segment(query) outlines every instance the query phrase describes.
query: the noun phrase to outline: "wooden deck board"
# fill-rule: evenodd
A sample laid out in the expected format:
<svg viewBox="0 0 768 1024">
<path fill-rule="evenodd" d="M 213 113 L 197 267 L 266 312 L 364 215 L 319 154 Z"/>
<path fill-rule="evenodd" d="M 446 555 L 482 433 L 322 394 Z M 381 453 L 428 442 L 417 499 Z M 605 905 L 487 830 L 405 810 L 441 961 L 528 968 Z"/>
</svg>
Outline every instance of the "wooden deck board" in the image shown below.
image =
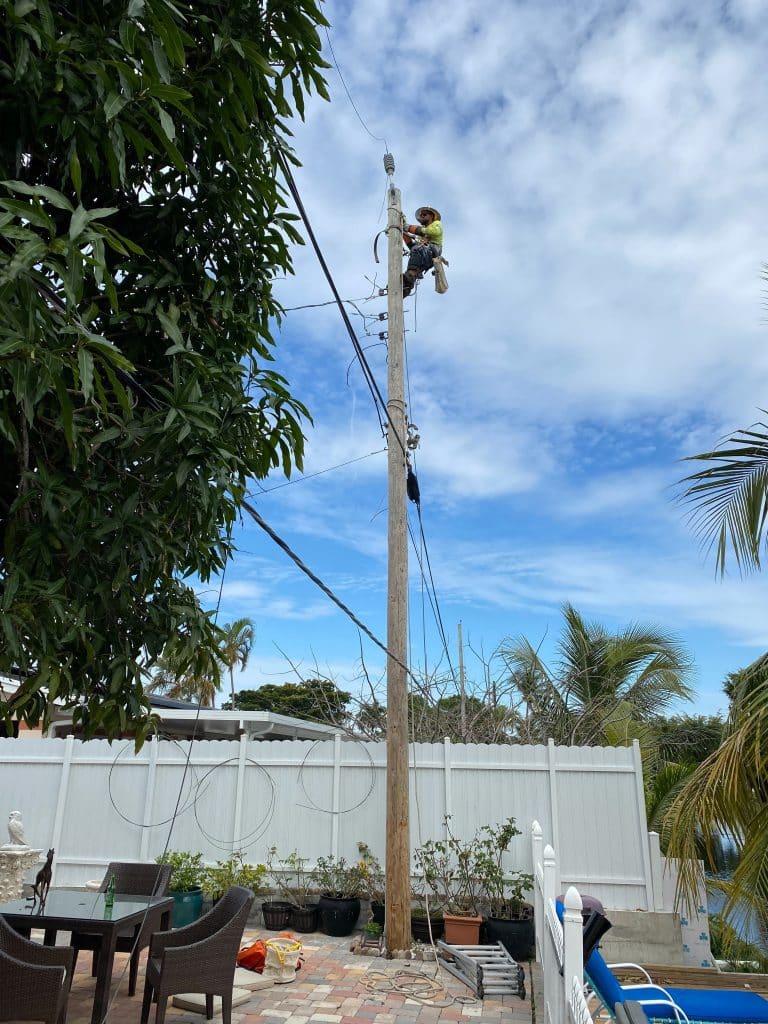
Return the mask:
<svg viewBox="0 0 768 1024">
<path fill-rule="evenodd" d="M 747 989 L 768 996 L 768 975 L 748 973 L 722 972 L 709 968 L 699 968 L 683 966 L 652 964 L 643 965 L 655 982 L 665 986 L 680 987 L 723 989 Z M 616 969 L 615 973 L 622 981 L 643 983 L 644 979 L 637 971 L 633 972 L 629 969 Z"/>
</svg>

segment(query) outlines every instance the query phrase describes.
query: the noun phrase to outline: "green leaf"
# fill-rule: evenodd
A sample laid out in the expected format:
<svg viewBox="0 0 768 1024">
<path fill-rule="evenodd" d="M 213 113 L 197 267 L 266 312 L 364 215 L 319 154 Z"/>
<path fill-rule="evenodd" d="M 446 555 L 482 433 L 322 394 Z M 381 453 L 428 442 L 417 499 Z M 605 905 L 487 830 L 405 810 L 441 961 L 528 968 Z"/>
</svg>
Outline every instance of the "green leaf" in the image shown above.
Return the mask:
<svg viewBox="0 0 768 1024">
<path fill-rule="evenodd" d="M 177 324 L 166 315 L 162 310 L 157 310 L 157 316 L 165 332 L 171 340 L 183 346 L 183 337 Z"/>
<path fill-rule="evenodd" d="M 126 106 L 129 101 L 126 97 L 114 92 L 109 92 L 104 102 L 103 107 L 106 121 L 109 122 Z"/>
<path fill-rule="evenodd" d="M 127 17 L 138 18 L 144 15 L 145 11 L 145 0 L 130 0 L 127 11 Z"/>
<path fill-rule="evenodd" d="M 41 185 L 35 186 L 31 186 L 23 182 L 15 180 L 5 180 L 0 183 L 12 191 L 23 194 L 45 198 L 55 207 L 69 212 L 73 212 L 74 208 L 68 199 L 60 192 L 48 186 Z"/>
<path fill-rule="evenodd" d="M 93 355 L 88 350 L 81 347 L 78 350 L 78 364 L 80 379 L 80 386 L 84 397 L 86 401 L 90 399 L 93 393 L 93 376 L 94 370 Z"/>
<path fill-rule="evenodd" d="M 14 6 L 14 12 L 17 17 L 21 18 L 37 8 L 37 4 L 36 0 L 17 0 Z"/>
<path fill-rule="evenodd" d="M 156 38 L 152 42 L 152 51 L 156 66 L 161 79 L 165 84 L 170 84 L 171 78 L 170 70 L 167 57 L 164 49 L 160 40 Z"/>
<path fill-rule="evenodd" d="M 88 216 L 87 211 L 80 204 L 71 217 L 68 235 L 73 242 L 80 236 L 87 225 L 88 221 Z"/>
<path fill-rule="evenodd" d="M 73 149 L 71 154 L 69 167 L 70 169 L 70 177 L 78 197 L 80 197 L 82 186 L 82 175 L 80 161 L 76 149 Z"/>
</svg>

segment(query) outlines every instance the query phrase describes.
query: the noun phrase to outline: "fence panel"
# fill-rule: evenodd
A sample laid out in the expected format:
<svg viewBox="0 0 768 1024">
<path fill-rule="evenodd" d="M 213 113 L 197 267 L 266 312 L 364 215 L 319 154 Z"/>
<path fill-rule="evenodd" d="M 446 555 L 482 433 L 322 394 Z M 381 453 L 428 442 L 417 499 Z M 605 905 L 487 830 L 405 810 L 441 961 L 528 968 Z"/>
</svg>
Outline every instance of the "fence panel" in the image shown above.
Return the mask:
<svg viewBox="0 0 768 1024">
<path fill-rule="evenodd" d="M 22 810 L 28 842 L 40 848 L 56 845 L 56 884 L 75 884 L 97 875 L 109 859 L 152 859 L 165 847 L 201 852 L 206 863 L 226 857 L 232 849 L 243 849 L 252 861 L 264 861 L 272 844 L 284 855 L 296 849 L 310 860 L 332 853 L 354 859 L 358 840 L 364 840 L 383 861 L 386 842 L 386 744 L 352 741 L 200 741 L 189 750 L 187 742 L 150 741 L 136 755 L 130 742 L 0 738 L 0 828 L 11 809 Z M 639 759 L 632 748 L 570 748 L 554 746 L 463 745 L 447 742 L 410 747 L 410 832 L 412 848 L 444 834 L 443 817 L 450 813 L 452 829 L 460 836 L 470 836 L 477 827 L 514 816 L 523 831 L 534 818 L 557 847 L 563 888 L 573 884 L 615 909 L 649 908 L 653 891 L 640 777 L 638 784 Z M 528 837 L 516 837 L 505 860 L 510 869 L 534 870 Z M 176 803 L 179 809 L 168 840 Z"/>
</svg>

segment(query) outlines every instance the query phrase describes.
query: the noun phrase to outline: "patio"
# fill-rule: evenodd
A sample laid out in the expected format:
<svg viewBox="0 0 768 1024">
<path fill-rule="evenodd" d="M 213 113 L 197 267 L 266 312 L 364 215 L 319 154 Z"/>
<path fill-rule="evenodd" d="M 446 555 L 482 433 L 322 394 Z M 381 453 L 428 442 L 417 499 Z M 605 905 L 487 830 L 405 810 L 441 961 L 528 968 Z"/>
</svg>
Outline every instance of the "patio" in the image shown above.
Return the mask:
<svg viewBox="0 0 768 1024">
<path fill-rule="evenodd" d="M 253 992 L 249 1001 L 233 1008 L 233 1024 L 421 1024 L 438 1024 L 472 1019 L 472 1024 L 530 1024 L 536 1020 L 534 1008 L 543 1006 L 540 964 L 526 965 L 526 1000 L 510 995 L 477 1001 L 466 986 L 446 971 L 437 969 L 433 961 L 406 961 L 354 955 L 350 950 L 351 939 L 315 933 L 302 936 L 304 965 L 293 982 Z M 127 955 L 116 954 L 108 1024 L 139 1024 L 143 986 L 143 964 L 135 998 L 127 997 Z M 70 997 L 67 1024 L 89 1024 L 95 983 L 90 973 L 91 957 L 86 953 L 79 958 Z M 167 1024 L 202 1024 L 206 1016 L 175 1008 L 169 1002 Z M 418 974 L 426 980 L 433 978 L 440 989 L 435 996 L 429 988 L 425 997 L 395 990 L 420 981 L 409 975 Z M 247 929 L 244 941 L 276 934 L 257 929 Z"/>
</svg>

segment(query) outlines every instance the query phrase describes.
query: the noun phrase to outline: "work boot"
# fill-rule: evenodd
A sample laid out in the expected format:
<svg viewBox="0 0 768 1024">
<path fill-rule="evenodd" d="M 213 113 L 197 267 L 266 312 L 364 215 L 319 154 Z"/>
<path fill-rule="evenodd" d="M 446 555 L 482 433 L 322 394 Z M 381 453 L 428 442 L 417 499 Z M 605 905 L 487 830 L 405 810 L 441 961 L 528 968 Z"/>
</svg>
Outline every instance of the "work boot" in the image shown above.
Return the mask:
<svg viewBox="0 0 768 1024">
<path fill-rule="evenodd" d="M 418 275 L 415 272 L 406 270 L 402 276 L 403 297 L 405 298 L 410 295 L 413 290 Z"/>
</svg>

